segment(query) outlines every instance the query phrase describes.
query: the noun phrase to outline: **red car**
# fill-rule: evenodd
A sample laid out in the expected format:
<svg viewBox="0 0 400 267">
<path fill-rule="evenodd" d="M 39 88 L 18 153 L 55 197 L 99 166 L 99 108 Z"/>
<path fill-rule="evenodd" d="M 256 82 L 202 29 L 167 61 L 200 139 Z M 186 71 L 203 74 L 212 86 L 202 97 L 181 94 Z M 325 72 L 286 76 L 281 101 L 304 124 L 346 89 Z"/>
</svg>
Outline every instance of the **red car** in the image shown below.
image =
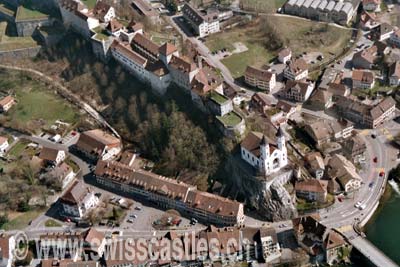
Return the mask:
<svg viewBox="0 0 400 267">
<path fill-rule="evenodd" d="M 344 201 L 342 199 L 342 198 L 339 197 L 338 200 L 340 202 Z"/>
<path fill-rule="evenodd" d="M 377 157 L 374 157 L 373 160 L 374 163 L 377 163 L 378 159 Z"/>
<path fill-rule="evenodd" d="M 383 171 L 379 173 L 379 176 L 382 177 L 385 175 L 385 172 Z"/>
</svg>

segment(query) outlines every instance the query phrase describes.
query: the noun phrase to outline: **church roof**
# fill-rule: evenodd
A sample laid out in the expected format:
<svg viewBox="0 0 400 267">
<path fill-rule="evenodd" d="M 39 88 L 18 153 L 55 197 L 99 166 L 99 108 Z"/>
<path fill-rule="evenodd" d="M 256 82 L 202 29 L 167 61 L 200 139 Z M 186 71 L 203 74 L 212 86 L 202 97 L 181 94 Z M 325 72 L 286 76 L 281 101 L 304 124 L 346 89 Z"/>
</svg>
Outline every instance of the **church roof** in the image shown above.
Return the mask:
<svg viewBox="0 0 400 267">
<path fill-rule="evenodd" d="M 270 140 L 266 136 L 259 132 L 250 132 L 244 139 L 241 143 L 241 147 L 245 148 L 248 151 L 258 158 L 261 154 L 260 149 L 260 145 L 268 143 L 269 145 L 270 153 L 272 153 L 276 148 L 276 144 Z"/>
</svg>

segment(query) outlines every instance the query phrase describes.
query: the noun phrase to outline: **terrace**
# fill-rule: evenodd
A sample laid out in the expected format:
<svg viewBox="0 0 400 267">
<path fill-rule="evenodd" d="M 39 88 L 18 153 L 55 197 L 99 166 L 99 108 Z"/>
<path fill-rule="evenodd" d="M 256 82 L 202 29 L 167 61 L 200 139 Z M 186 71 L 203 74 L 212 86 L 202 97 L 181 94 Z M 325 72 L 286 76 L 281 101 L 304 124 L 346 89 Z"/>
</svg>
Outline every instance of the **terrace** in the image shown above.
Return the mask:
<svg viewBox="0 0 400 267">
<path fill-rule="evenodd" d="M 99 41 L 103 41 L 108 39 L 110 35 L 108 33 L 106 30 L 99 26 L 95 28 L 92 30 L 96 33 L 95 34 L 92 38 L 93 38 Z"/>
<path fill-rule="evenodd" d="M 216 118 L 226 127 L 233 127 L 239 124 L 242 120 L 242 119 L 234 110 L 223 116 L 217 116 Z"/>
<path fill-rule="evenodd" d="M 48 17 L 48 15 L 41 12 L 30 7 L 19 6 L 16 13 L 16 21 L 32 20 L 36 20 L 47 19 Z"/>
<path fill-rule="evenodd" d="M 219 104 L 219 105 L 223 105 L 225 103 L 229 100 L 226 96 L 219 94 L 213 91 L 212 91 L 210 95 L 210 99 L 215 102 Z"/>
</svg>

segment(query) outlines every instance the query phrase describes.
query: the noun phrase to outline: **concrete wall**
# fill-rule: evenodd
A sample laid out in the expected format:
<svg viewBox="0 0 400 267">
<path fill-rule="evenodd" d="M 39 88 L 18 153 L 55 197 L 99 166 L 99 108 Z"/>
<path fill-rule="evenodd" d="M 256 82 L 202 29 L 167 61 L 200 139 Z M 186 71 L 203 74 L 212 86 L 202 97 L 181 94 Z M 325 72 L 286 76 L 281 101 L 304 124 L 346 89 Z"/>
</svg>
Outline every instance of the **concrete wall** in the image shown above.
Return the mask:
<svg viewBox="0 0 400 267">
<path fill-rule="evenodd" d="M 30 57 L 35 57 L 39 52 L 41 48 L 40 46 L 36 46 L 38 47 L 27 48 L 10 51 L 0 51 L 0 62 L 1 60 L 10 59 L 18 59 Z"/>
</svg>

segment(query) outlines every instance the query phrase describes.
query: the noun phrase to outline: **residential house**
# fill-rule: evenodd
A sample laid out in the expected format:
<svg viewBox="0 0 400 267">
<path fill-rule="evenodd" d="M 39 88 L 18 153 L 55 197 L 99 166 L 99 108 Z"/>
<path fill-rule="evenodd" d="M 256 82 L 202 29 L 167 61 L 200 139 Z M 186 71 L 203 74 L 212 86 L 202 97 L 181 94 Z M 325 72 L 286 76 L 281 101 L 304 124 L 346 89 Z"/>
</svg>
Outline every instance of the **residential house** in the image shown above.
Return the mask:
<svg viewBox="0 0 400 267">
<path fill-rule="evenodd" d="M 159 13 L 156 9 L 151 6 L 150 2 L 149 2 L 145 0 L 135 0 L 130 3 L 132 3 L 131 5 L 136 12 L 140 15 L 151 21 L 153 23 L 157 23 L 159 20 Z"/>
<path fill-rule="evenodd" d="M 340 186 L 342 191 L 346 192 L 346 193 L 358 190 L 361 186 L 362 179 L 358 173 L 355 166 L 348 160 L 343 156 L 339 154 L 335 154 L 328 162 L 327 174 L 329 178 L 333 181 L 337 182 Z"/>
<path fill-rule="evenodd" d="M 92 257 L 94 255 L 93 254 L 98 257 L 102 257 L 105 251 L 106 247 L 106 240 L 105 233 L 101 231 L 96 230 L 95 228 L 91 227 L 90 229 L 82 233 L 83 242 L 83 246 L 86 252 L 89 252 Z"/>
<path fill-rule="evenodd" d="M 357 69 L 372 69 L 378 58 L 378 47 L 374 45 L 370 47 L 360 51 L 354 54 L 352 60 L 353 67 Z"/>
<path fill-rule="evenodd" d="M 304 102 L 308 100 L 312 93 L 314 89 L 314 83 L 310 81 L 300 80 L 301 81 L 292 80 L 288 80 L 282 93 L 286 99 L 296 102 Z"/>
<path fill-rule="evenodd" d="M 337 120 L 339 121 L 321 119 L 315 122 L 306 125 L 304 129 L 307 133 L 313 140 L 317 146 L 321 146 L 335 140 L 335 141 L 343 139 L 350 137 L 352 132 L 355 126 L 350 122 L 346 120 Z"/>
<path fill-rule="evenodd" d="M 392 97 L 388 97 L 383 100 L 374 106 L 365 104 L 360 102 L 356 100 L 349 99 L 345 97 L 338 97 L 338 101 L 336 103 L 336 109 L 340 116 L 342 116 L 353 122 L 368 128 L 375 128 L 387 121 L 393 118 L 395 114 L 395 110 L 396 102 Z"/>
<path fill-rule="evenodd" d="M 132 197 L 149 201 L 165 209 L 176 209 L 182 214 L 216 225 L 242 225 L 244 219 L 243 204 L 206 192 L 198 191 L 195 186 L 189 185 L 175 180 L 142 170 L 135 169 L 119 162 L 113 161 L 104 161 L 100 160 L 97 164 L 95 172 L 96 179 L 98 183 L 111 189 L 122 190 L 132 195 Z"/>
<path fill-rule="evenodd" d="M 220 27 L 219 16 L 218 12 L 213 11 L 209 12 L 197 9 L 191 6 L 190 4 L 186 3 L 182 9 L 183 16 L 190 25 L 194 30 L 196 34 L 200 37 L 204 37 L 210 34 L 215 33 L 220 31 Z"/>
<path fill-rule="evenodd" d="M 363 8 L 365 11 L 372 12 L 379 12 L 380 10 L 381 0 L 363 0 L 362 2 Z"/>
<path fill-rule="evenodd" d="M 10 236 L 3 233 L 1 234 L 0 235 L 0 267 L 9 267 L 13 266 L 13 263 L 15 254 L 14 250 L 16 245 L 15 242 L 14 236 Z"/>
<path fill-rule="evenodd" d="M 262 249 L 262 255 L 264 260 L 267 264 L 277 260 L 281 257 L 281 250 L 280 245 L 278 241 L 276 230 L 274 228 L 270 227 L 271 228 L 262 228 L 259 230 L 260 234 L 260 238 Z"/>
<path fill-rule="evenodd" d="M 46 165 L 58 166 L 58 165 L 64 161 L 66 157 L 66 153 L 65 151 L 52 148 L 48 147 L 43 147 L 39 155 L 39 158 L 43 160 Z"/>
<path fill-rule="evenodd" d="M 325 169 L 325 165 L 324 160 L 322 156 L 319 152 L 312 152 L 305 155 L 304 159 L 305 163 L 305 167 L 309 170 L 310 174 L 317 179 L 321 179 L 324 175 Z"/>
<path fill-rule="evenodd" d="M 7 112 L 15 103 L 15 99 L 11 96 L 6 96 L 0 100 L 0 112 Z"/>
<path fill-rule="evenodd" d="M 285 116 L 287 120 L 298 110 L 300 110 L 301 106 L 300 105 L 296 105 L 288 102 L 287 101 L 279 100 L 277 104 L 276 103 L 276 108 L 279 109 L 284 112 Z"/>
<path fill-rule="evenodd" d="M 247 66 L 244 76 L 245 76 L 245 82 L 251 86 L 264 90 L 268 93 L 271 92 L 276 85 L 276 75 L 270 71 L 268 70 L 259 69 L 251 66 Z"/>
<path fill-rule="evenodd" d="M 357 135 L 355 136 L 350 138 L 345 141 L 342 147 L 342 151 L 344 156 L 353 162 L 354 164 L 359 163 L 365 160 L 366 152 L 367 148 L 365 143 L 363 139 Z"/>
<path fill-rule="evenodd" d="M 292 56 L 292 51 L 288 48 L 284 48 L 280 50 L 278 54 L 278 58 L 279 62 L 283 63 L 284 64 L 285 64 L 291 60 Z"/>
<path fill-rule="evenodd" d="M 375 80 L 374 73 L 370 71 L 362 70 L 353 70 L 352 75 L 352 83 L 353 89 L 371 89 L 373 88 L 375 84 Z"/>
<path fill-rule="evenodd" d="M 296 196 L 299 198 L 305 199 L 305 200 L 313 202 L 325 203 L 327 195 L 327 191 L 328 181 L 316 179 L 309 179 L 302 181 L 296 182 L 295 186 Z"/>
<path fill-rule="evenodd" d="M 333 97 L 339 96 L 343 96 L 346 97 L 350 95 L 350 88 L 348 87 L 344 84 L 330 83 L 332 84 L 329 84 L 327 91 L 331 93 L 332 93 Z"/>
<path fill-rule="evenodd" d="M 250 132 L 240 144 L 241 150 L 241 158 L 255 168 L 265 175 L 271 174 L 280 170 L 288 164 L 287 151 L 285 138 L 281 129 L 279 127 L 276 137 L 276 145 L 267 140 L 267 137 L 261 133 L 257 132 Z"/>
<path fill-rule="evenodd" d="M 101 0 L 99 1 L 97 1 L 95 6 L 92 11 L 93 15 L 101 22 L 109 23 L 107 22 L 109 22 L 116 17 L 115 11 L 114 7 L 113 7 L 106 3 Z"/>
<path fill-rule="evenodd" d="M 270 109 L 277 104 L 277 102 L 275 98 L 271 96 L 261 92 L 254 93 L 251 99 L 250 104 L 251 109 L 261 113 L 263 114 L 269 109 Z"/>
<path fill-rule="evenodd" d="M 4 154 L 7 150 L 9 147 L 8 138 L 3 136 L 0 136 L 0 154 Z"/>
<path fill-rule="evenodd" d="M 389 42 L 397 47 L 400 47 L 400 29 L 396 29 L 398 30 L 394 31 L 390 37 L 390 38 Z"/>
<path fill-rule="evenodd" d="M 91 209 L 98 205 L 99 199 L 89 187 L 85 185 L 80 181 L 75 181 L 64 194 L 60 199 L 63 209 L 65 215 L 74 217 L 81 218 Z"/>
<path fill-rule="evenodd" d="M 82 153 L 89 158 L 94 160 L 97 159 L 102 159 L 104 160 L 109 159 L 119 154 L 122 146 L 121 141 L 117 138 L 105 132 L 100 129 L 94 129 L 81 133 L 78 140 L 76 144 L 76 149 Z"/>
<path fill-rule="evenodd" d="M 75 174 L 73 170 L 69 165 L 64 162 L 57 166 L 50 170 L 51 171 L 47 174 L 51 177 L 60 181 L 61 185 L 61 189 L 64 190 L 72 181 L 75 177 L 76 174 Z"/>
<path fill-rule="evenodd" d="M 348 260 L 350 255 L 351 247 L 340 233 L 333 229 L 329 229 L 319 222 L 320 218 L 318 214 L 311 215 L 293 219 L 292 221 L 295 237 L 300 246 L 307 251 L 310 255 L 314 256 L 317 262 L 324 263 L 333 264 L 336 262 L 340 262 Z"/>
<path fill-rule="evenodd" d="M 385 22 L 383 22 L 378 26 L 373 29 L 372 28 L 371 34 L 374 39 L 378 41 L 384 41 L 390 38 L 394 31 L 394 30 L 393 26 Z"/>
<path fill-rule="evenodd" d="M 343 71 L 339 69 L 331 67 L 327 67 L 324 72 L 319 85 L 318 89 L 328 90 L 330 84 L 341 84 L 343 79 L 343 75 L 344 75 Z"/>
<path fill-rule="evenodd" d="M 311 97 L 309 101 L 311 106 L 316 109 L 321 110 L 327 109 L 331 107 L 333 104 L 333 95 L 331 92 L 323 90 L 316 90 L 316 91 Z"/>
<path fill-rule="evenodd" d="M 400 63 L 399 61 L 395 61 L 397 62 L 392 63 L 389 68 L 389 71 L 388 75 L 389 81 L 390 86 L 399 86 L 400 84 Z"/>
<path fill-rule="evenodd" d="M 300 58 L 301 59 L 293 59 L 295 60 L 289 62 L 284 70 L 284 77 L 288 79 L 289 80 L 299 80 L 306 79 L 308 75 L 308 65 L 305 60 Z"/>
<path fill-rule="evenodd" d="M 378 21 L 376 16 L 374 13 L 370 13 L 364 10 L 361 14 L 360 17 L 360 25 L 363 30 L 368 31 L 369 31 L 378 26 L 379 26 L 379 21 Z"/>
</svg>

